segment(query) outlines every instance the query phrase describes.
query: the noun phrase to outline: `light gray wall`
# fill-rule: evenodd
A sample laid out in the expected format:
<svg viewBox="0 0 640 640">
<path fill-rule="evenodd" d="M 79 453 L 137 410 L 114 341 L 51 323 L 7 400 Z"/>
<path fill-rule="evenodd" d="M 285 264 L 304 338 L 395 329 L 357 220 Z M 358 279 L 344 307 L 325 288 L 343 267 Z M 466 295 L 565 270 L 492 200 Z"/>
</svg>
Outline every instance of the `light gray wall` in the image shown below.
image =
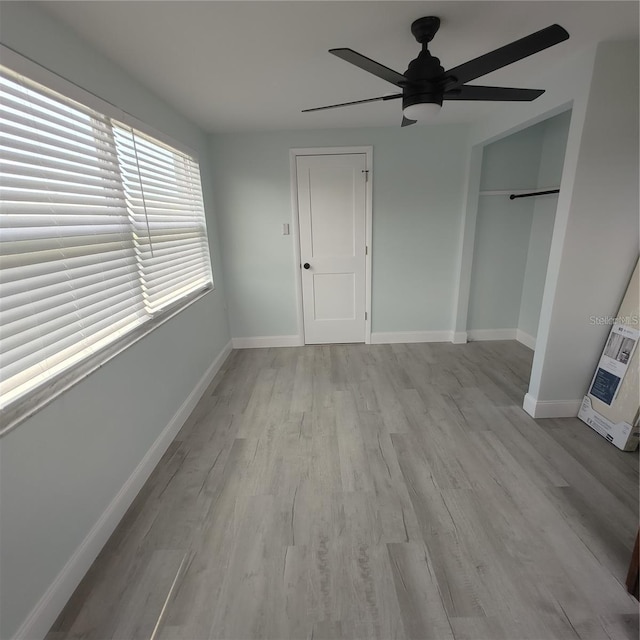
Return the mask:
<svg viewBox="0 0 640 640">
<path fill-rule="evenodd" d="M 372 328 L 373 332 L 449 330 L 451 326 L 463 202 L 465 169 L 468 152 L 466 128 L 457 125 L 401 128 L 357 129 L 216 135 L 211 137 L 216 204 L 220 219 L 231 331 L 234 337 L 293 335 L 297 333 L 294 258 L 294 236 L 281 236 L 281 224 L 292 222 L 289 156 L 290 148 L 353 146 L 373 145 L 373 177 Z"/>
<path fill-rule="evenodd" d="M 496 329 L 513 329 L 518 326 L 518 322 L 532 218 L 533 202 L 527 199 L 510 201 L 507 197 L 480 196 L 478 208 L 467 327 L 467 331 Z"/>
<path fill-rule="evenodd" d="M 99 369 L 0 440 L 0 558 L 2 573 L 0 584 L 1 638 L 10 638 L 30 612 L 208 368 L 228 342 L 229 334 L 224 306 L 222 272 L 216 221 L 214 214 L 207 138 L 204 133 L 127 75 L 38 7 L 28 3 L 2 3 L 1 42 L 41 63 L 65 77 L 126 110 L 157 129 L 194 148 L 199 153 L 216 289 Z"/>
<path fill-rule="evenodd" d="M 561 184 L 566 148 L 571 117 L 571 110 L 566 111 L 543 122 L 544 130 L 537 187 L 557 186 Z"/>
<path fill-rule="evenodd" d="M 483 151 L 479 201 L 478 206 L 467 327 L 468 331 L 494 329 L 515 329 L 518 323 L 534 203 L 531 199 L 510 200 L 508 195 L 482 195 L 482 191 L 496 191 L 535 188 L 539 169 L 543 125 L 536 125 L 486 146 Z"/>
<path fill-rule="evenodd" d="M 638 41 L 623 43 L 601 43 L 597 49 L 588 98 L 583 108 L 581 104 L 577 118 L 574 106 L 563 173 L 563 183 L 570 187 L 560 194 L 539 329 L 528 398 L 531 412 L 540 412 L 542 406 L 576 408 L 585 392 L 610 327 L 590 321 L 593 316 L 615 315 L 639 253 L 638 141 Z"/>
<path fill-rule="evenodd" d="M 518 322 L 518 329 L 535 339 L 537 332 L 543 295 L 558 199 L 557 194 L 533 198 L 534 203 L 531 228 Z M 543 127 L 543 135 L 537 184 L 537 188 L 556 187 L 560 186 L 571 113 L 567 111 L 538 125 Z"/>
<path fill-rule="evenodd" d="M 540 164 L 540 157 L 544 127 L 544 122 L 522 130 L 490 144 L 484 148 L 483 153 L 480 187 L 480 191 L 497 190 L 527 189 L 535 188 Z"/>
</svg>

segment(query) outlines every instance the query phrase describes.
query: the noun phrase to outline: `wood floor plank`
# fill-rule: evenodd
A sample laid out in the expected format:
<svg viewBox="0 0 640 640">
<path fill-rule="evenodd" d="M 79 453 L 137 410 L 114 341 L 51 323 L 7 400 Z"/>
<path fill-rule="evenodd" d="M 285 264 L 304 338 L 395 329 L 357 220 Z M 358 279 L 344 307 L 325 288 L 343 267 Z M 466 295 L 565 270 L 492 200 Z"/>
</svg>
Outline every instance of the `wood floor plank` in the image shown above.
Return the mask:
<svg viewBox="0 0 640 640">
<path fill-rule="evenodd" d="M 577 420 L 534 420 L 521 410 L 533 353 L 519 343 L 504 341 L 464 344 L 331 345 L 234 351 L 205 393 L 48 634 L 47 640 L 149 639 L 154 640 L 422 639 L 479 640 L 628 640 L 638 638 L 638 606 L 622 586 L 638 520 L 638 453 L 621 453 Z"/>
<path fill-rule="evenodd" d="M 453 633 L 446 613 L 436 577 L 426 550 L 422 544 L 414 543 L 387 544 L 398 601 L 402 614 L 405 635 L 409 639 L 440 640 L 453 639 Z"/>
<path fill-rule="evenodd" d="M 353 394 L 349 391 L 336 391 L 334 395 L 334 402 L 336 409 L 336 420 L 338 427 L 338 444 L 343 490 L 348 491 L 373 491 L 373 482 L 365 445 L 360 426 L 358 413 Z"/>
<path fill-rule="evenodd" d="M 578 419 L 558 421 L 549 419 L 541 422 L 541 427 L 575 458 L 593 476 L 602 484 L 619 500 L 634 510 L 638 504 L 639 490 L 638 484 L 634 481 L 638 478 L 638 455 L 620 451 L 615 447 L 604 448 L 600 456 L 593 456 L 593 451 L 596 441 L 602 437 Z"/>
<path fill-rule="evenodd" d="M 442 494 L 442 490 L 438 485 L 426 459 L 405 435 L 393 435 L 392 438 L 409 492 L 414 511 L 418 520 L 424 542 L 433 561 L 434 571 L 441 586 L 444 605 L 448 615 L 457 616 L 481 616 L 485 613 L 480 601 L 481 582 L 478 578 L 475 565 L 468 555 Z"/>
</svg>

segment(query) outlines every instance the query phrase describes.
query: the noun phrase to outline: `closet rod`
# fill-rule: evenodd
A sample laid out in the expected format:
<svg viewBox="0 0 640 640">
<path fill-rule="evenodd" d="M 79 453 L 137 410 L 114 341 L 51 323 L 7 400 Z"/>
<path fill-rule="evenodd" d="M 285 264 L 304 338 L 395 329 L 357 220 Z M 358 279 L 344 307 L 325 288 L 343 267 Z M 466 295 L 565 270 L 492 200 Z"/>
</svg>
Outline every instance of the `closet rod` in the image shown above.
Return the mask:
<svg viewBox="0 0 640 640">
<path fill-rule="evenodd" d="M 525 198 L 530 197 L 550 194 L 559 193 L 560 189 L 554 189 L 548 190 L 528 193 L 520 194 L 511 194 L 509 197 L 511 200 L 519 198 Z"/>
</svg>

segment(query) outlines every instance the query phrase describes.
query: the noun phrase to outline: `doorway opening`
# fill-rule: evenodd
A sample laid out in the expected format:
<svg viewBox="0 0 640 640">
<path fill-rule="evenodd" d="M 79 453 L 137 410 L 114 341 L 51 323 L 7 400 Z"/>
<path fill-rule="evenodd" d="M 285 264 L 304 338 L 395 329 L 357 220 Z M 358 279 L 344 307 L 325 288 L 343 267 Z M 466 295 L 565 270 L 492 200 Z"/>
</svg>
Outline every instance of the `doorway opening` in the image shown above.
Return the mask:
<svg viewBox="0 0 640 640">
<path fill-rule="evenodd" d="M 571 116 L 570 109 L 483 147 L 466 327 L 468 340 L 517 340 L 531 349 L 535 349 L 558 199 Z"/>
</svg>

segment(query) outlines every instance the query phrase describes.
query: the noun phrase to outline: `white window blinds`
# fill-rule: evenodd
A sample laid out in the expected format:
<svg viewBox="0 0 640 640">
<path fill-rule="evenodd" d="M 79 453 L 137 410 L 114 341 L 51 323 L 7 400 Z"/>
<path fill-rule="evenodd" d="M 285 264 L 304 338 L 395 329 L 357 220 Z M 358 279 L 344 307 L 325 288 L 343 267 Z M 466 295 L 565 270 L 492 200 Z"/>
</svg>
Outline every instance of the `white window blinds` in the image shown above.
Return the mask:
<svg viewBox="0 0 640 640">
<path fill-rule="evenodd" d="M 194 290 L 200 289 L 212 281 L 198 165 L 189 157 L 163 145 L 126 126 L 114 122 L 114 131 L 118 156 L 140 269 L 140 279 L 147 312 L 153 314 Z"/>
<path fill-rule="evenodd" d="M 0 404 L 2 408 L 128 333 L 171 304 L 212 283 L 198 165 L 193 159 L 112 121 L 107 117 L 0 67 Z"/>
</svg>

